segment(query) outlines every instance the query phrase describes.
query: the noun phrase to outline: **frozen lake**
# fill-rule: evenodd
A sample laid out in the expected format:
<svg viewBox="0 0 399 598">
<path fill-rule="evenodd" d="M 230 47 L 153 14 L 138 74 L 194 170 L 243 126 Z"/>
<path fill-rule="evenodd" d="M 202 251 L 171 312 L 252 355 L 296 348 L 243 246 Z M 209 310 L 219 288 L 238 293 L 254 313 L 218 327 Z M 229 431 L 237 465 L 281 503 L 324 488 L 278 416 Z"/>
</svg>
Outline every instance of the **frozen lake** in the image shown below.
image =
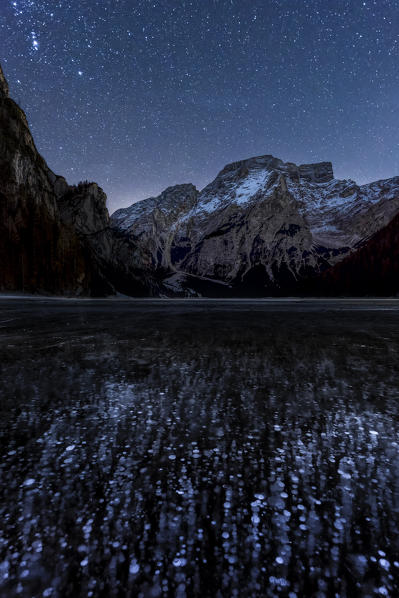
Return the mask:
<svg viewBox="0 0 399 598">
<path fill-rule="evenodd" d="M 321 301 L 102 300 L 94 301 L 0 298 L 1 417 L 0 422 L 0 596 L 56 597 L 98 596 L 201 597 L 318 596 L 399 596 L 399 300 Z"/>
</svg>

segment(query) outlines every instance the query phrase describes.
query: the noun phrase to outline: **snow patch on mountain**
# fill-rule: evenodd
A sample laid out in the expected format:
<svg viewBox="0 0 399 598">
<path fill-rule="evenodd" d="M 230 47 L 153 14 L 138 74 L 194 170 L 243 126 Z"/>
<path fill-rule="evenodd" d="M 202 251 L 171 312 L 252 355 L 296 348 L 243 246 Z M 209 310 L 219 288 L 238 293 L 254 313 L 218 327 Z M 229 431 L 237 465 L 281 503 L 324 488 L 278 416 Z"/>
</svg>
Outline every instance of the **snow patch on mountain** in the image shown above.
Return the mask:
<svg viewBox="0 0 399 598">
<path fill-rule="evenodd" d="M 271 172 L 268 170 L 260 170 L 250 173 L 246 178 L 235 190 L 235 196 L 234 200 L 237 205 L 242 205 L 246 204 L 260 191 L 265 188 L 270 176 Z"/>
</svg>

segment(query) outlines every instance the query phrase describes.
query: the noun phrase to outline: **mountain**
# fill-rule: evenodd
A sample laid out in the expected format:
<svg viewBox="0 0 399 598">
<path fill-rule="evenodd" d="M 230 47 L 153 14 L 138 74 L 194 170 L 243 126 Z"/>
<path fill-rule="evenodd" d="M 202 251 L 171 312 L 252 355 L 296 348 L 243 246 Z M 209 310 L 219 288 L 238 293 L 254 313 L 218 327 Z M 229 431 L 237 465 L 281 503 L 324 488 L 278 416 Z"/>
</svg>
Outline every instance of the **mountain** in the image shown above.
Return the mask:
<svg viewBox="0 0 399 598">
<path fill-rule="evenodd" d="M 156 269 L 164 276 L 164 283 L 171 293 L 225 296 L 282 295 L 304 292 L 304 281 L 311 280 L 313 290 L 322 274 L 355 253 L 392 220 L 399 211 L 399 177 L 359 186 L 353 180 L 335 180 L 331 163 L 325 162 L 300 166 L 266 155 L 232 163 L 225 167 L 209 185 L 199 192 L 191 185 L 181 185 L 169 188 L 158 197 L 147 199 L 115 212 L 111 218 L 111 226 L 131 241 L 140 245 Z"/>
<path fill-rule="evenodd" d="M 157 294 L 157 282 L 152 276 L 143 252 L 123 235 L 111 229 L 105 194 L 95 183 L 86 183 L 69 187 L 64 178 L 54 174 L 36 149 L 24 112 L 9 96 L 8 85 L 0 65 L 0 258 L 2 266 L 0 270 L 0 290 L 28 292 L 104 296 L 118 291 L 135 295 Z"/>
<path fill-rule="evenodd" d="M 296 165 L 267 155 L 228 164 L 206 188 L 199 192 L 191 183 L 169 187 L 159 196 L 136 203 L 109 216 L 104 193 L 97 184 L 86 182 L 73 186 L 51 171 L 36 149 L 24 112 L 9 96 L 7 82 L 0 68 L 0 290 L 96 296 L 120 293 L 135 296 L 191 296 L 260 296 L 314 294 L 382 295 L 399 293 L 398 270 L 399 177 L 359 186 L 354 181 L 335 179 L 331 162 Z"/>
</svg>

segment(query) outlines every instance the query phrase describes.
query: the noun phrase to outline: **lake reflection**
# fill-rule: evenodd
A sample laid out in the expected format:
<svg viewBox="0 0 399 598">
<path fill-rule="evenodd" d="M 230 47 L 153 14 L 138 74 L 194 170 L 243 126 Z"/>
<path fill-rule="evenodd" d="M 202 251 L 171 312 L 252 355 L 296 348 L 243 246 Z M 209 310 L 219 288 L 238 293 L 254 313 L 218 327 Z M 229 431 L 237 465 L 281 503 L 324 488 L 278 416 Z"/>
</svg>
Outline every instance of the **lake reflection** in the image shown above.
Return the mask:
<svg viewBox="0 0 399 598">
<path fill-rule="evenodd" d="M 399 591 L 399 303 L 307 302 L 303 303 L 108 301 L 88 302 L 4 300 L 0 301 L 1 410 L 0 596 L 121 596 L 234 597 L 279 596 L 396 596 Z"/>
</svg>

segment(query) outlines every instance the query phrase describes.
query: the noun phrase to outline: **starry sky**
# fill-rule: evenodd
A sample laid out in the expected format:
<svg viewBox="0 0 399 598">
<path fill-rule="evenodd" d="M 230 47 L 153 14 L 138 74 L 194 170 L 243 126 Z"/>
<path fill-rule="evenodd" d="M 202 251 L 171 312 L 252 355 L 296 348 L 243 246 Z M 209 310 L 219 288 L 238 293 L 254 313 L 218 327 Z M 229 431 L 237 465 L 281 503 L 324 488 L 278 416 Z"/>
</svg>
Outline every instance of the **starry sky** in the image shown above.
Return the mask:
<svg viewBox="0 0 399 598">
<path fill-rule="evenodd" d="M 284 160 L 299 163 L 332 160 L 336 176 L 364 182 L 399 175 L 399 0 L 0 0 L 0 57 L 13 97 L 26 112 L 38 148 L 54 171 L 65 176 L 70 184 L 87 179 L 97 181 L 108 194 L 109 212 L 160 192 L 169 185 L 192 182 L 202 189 L 226 163 L 256 155 L 271 154 Z"/>
</svg>

